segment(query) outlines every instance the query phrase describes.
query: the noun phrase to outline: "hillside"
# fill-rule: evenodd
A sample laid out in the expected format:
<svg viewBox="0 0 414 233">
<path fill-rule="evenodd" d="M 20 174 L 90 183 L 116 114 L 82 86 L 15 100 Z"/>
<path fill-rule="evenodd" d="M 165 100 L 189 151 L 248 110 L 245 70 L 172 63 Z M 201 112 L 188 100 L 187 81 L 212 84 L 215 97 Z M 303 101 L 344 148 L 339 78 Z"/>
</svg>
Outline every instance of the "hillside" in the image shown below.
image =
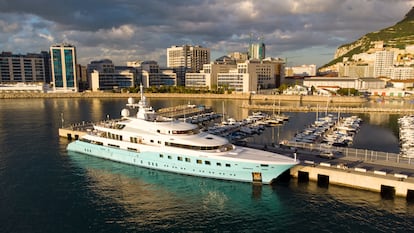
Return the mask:
<svg viewBox="0 0 414 233">
<path fill-rule="evenodd" d="M 351 43 L 342 45 L 338 48 L 335 54 L 334 60 L 333 60 L 326 64 L 321 68 L 330 66 L 337 63 L 342 61 L 344 57 L 352 57 L 352 55 L 366 52 L 370 49 L 374 47 L 374 43 L 371 42 L 380 41 L 384 41 L 384 47 L 388 47 L 404 49 L 406 44 L 414 44 L 414 6 L 405 16 L 401 21 L 392 26 L 375 32 L 371 32 L 363 36 L 357 40 Z"/>
</svg>

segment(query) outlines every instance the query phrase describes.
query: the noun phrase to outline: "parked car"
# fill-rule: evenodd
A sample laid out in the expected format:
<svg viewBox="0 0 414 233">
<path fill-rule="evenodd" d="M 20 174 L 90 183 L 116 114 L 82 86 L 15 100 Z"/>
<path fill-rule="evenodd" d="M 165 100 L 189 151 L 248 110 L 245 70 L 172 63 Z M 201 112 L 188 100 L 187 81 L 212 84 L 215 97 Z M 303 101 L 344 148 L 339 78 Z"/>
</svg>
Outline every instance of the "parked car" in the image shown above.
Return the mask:
<svg viewBox="0 0 414 233">
<path fill-rule="evenodd" d="M 331 159 L 335 158 L 335 156 L 333 152 L 331 151 L 321 151 L 319 155 L 319 157 L 324 158 Z"/>
</svg>

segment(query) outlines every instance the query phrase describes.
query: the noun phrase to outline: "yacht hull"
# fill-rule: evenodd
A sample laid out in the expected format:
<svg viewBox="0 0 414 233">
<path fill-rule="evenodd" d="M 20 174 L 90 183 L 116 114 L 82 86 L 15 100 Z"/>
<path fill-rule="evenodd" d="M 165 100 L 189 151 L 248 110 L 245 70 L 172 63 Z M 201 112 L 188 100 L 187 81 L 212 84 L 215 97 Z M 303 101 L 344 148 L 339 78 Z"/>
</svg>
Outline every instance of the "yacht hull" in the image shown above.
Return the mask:
<svg viewBox="0 0 414 233">
<path fill-rule="evenodd" d="M 226 159 L 208 158 L 204 156 L 176 154 L 166 151 L 132 151 L 78 140 L 68 143 L 67 150 L 117 162 L 143 167 L 153 169 L 188 175 L 203 177 L 226 180 L 244 182 L 250 182 L 266 184 L 271 184 L 275 178 L 295 165 L 294 163 L 268 164 L 262 164 L 249 161 L 238 161 Z"/>
</svg>

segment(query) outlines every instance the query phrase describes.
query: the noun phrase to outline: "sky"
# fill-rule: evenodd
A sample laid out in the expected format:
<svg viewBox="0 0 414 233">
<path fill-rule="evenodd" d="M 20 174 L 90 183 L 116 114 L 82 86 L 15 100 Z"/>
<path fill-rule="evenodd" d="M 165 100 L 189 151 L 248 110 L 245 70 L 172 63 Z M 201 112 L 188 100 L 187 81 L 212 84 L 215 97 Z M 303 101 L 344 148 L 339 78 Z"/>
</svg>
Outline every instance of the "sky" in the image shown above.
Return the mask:
<svg viewBox="0 0 414 233">
<path fill-rule="evenodd" d="M 145 60 L 154 60 L 164 67 L 166 63 L 166 49 L 174 45 L 200 45 L 211 49 L 211 60 L 232 52 L 246 52 L 250 41 L 255 42 L 263 41 L 266 46 L 266 56 L 287 59 L 288 66 L 295 66 L 305 64 L 314 64 L 321 66 L 333 59 L 336 48 L 343 44 L 352 42 L 369 32 L 378 30 L 393 25 L 402 19 L 414 5 L 414 0 L 239 0 L 84 0 L 0 0 L 0 51 L 8 51 L 16 54 L 37 53 L 48 50 L 52 44 L 65 42 L 76 46 L 78 63 L 86 65 L 95 60 L 110 59 L 117 65 L 126 65 L 126 61 Z"/>
</svg>

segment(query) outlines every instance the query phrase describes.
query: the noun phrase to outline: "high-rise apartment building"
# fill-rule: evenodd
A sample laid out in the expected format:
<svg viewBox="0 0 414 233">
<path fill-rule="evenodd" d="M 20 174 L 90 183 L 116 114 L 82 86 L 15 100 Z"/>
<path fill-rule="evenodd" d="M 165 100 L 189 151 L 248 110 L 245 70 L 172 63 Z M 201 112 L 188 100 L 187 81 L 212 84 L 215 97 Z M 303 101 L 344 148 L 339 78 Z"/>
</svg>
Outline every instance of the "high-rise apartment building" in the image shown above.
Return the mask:
<svg viewBox="0 0 414 233">
<path fill-rule="evenodd" d="M 182 46 L 173 46 L 167 49 L 167 67 L 174 69 L 177 75 L 177 79 L 178 85 L 185 85 L 185 73 L 189 72 L 191 73 L 195 73 L 199 72 L 202 68 L 204 64 L 210 63 L 210 49 L 199 46 L 184 45 Z"/>
<path fill-rule="evenodd" d="M 393 51 L 389 51 L 385 50 L 383 51 L 377 51 L 375 54 L 374 71 L 374 75 L 375 77 L 384 76 L 388 76 L 387 69 L 388 68 L 393 66 L 394 57 L 394 53 Z"/>
<path fill-rule="evenodd" d="M 28 55 L 13 54 L 10 52 L 2 52 L 0 55 L 0 82 L 14 83 L 21 82 L 45 82 L 46 80 L 45 64 L 45 60 L 42 54 L 26 54 Z"/>
<path fill-rule="evenodd" d="M 77 92 L 78 90 L 76 63 L 77 63 L 76 54 L 76 50 L 75 46 L 65 43 L 60 44 L 55 44 L 50 47 L 51 61 L 51 65 L 53 89 L 56 92 Z"/>
</svg>

